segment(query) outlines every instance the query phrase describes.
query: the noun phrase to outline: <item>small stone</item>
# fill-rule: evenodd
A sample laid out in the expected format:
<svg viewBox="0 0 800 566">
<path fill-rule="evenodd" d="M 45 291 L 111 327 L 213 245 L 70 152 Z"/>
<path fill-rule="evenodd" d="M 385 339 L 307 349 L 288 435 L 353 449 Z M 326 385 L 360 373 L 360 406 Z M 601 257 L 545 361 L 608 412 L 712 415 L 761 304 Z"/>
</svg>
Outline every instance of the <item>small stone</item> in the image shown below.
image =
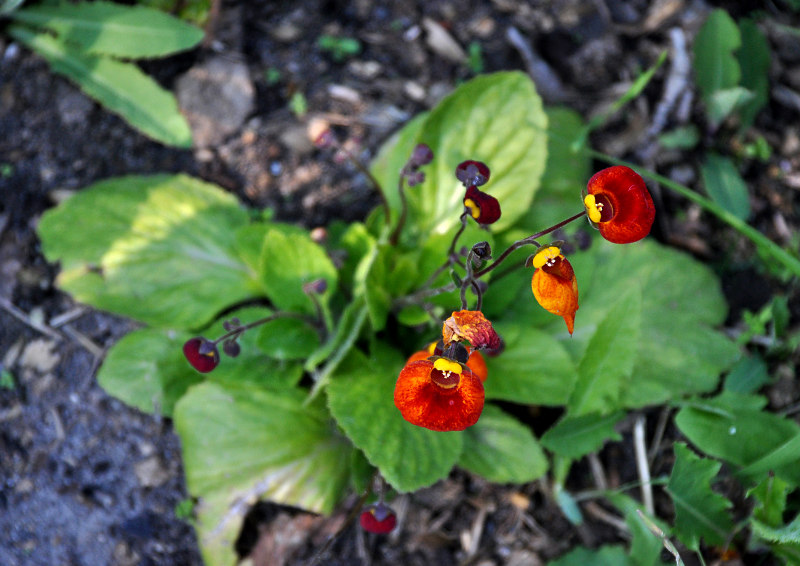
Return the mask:
<svg viewBox="0 0 800 566">
<path fill-rule="evenodd" d="M 162 465 L 160 460 L 157 456 L 153 456 L 134 464 L 134 470 L 140 484 L 144 487 L 157 487 L 163 485 L 170 477 L 169 473 Z"/>
<path fill-rule="evenodd" d="M 22 367 L 32 369 L 42 373 L 46 373 L 54 369 L 61 357 L 55 352 L 56 346 L 54 341 L 43 339 L 36 339 L 29 343 L 25 348 L 21 356 L 20 363 Z"/>
<path fill-rule="evenodd" d="M 461 63 L 465 61 L 467 57 L 463 49 L 447 30 L 442 26 L 430 18 L 424 18 L 422 24 L 426 32 L 426 43 L 430 49 L 440 56 L 454 63 Z"/>
<path fill-rule="evenodd" d="M 348 65 L 348 70 L 356 76 L 364 80 L 371 80 L 377 77 L 382 71 L 382 65 L 375 61 L 351 61 Z"/>
<path fill-rule="evenodd" d="M 425 89 L 418 83 L 414 81 L 407 81 L 404 85 L 404 91 L 406 95 L 410 98 L 415 101 L 420 102 L 424 100 L 426 95 Z"/>
</svg>

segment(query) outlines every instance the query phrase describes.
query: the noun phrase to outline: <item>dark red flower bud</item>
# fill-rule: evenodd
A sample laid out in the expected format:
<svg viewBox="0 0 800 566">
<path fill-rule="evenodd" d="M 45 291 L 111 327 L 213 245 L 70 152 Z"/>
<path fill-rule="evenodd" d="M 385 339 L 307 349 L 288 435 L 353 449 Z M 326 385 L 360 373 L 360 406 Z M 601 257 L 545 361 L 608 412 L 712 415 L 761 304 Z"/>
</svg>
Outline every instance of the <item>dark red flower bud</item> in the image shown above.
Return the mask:
<svg viewBox="0 0 800 566">
<path fill-rule="evenodd" d="M 501 211 L 499 203 L 496 198 L 481 191 L 474 185 L 470 185 L 467 189 L 464 199 L 464 205 L 469 211 L 471 215 L 479 224 L 486 225 L 496 222 L 501 217 Z"/>
<path fill-rule="evenodd" d="M 360 524 L 363 529 L 369 532 L 379 534 L 387 534 L 395 528 L 397 521 L 396 515 L 392 509 L 383 502 L 379 502 L 365 507 L 360 516 Z"/>
<path fill-rule="evenodd" d="M 408 163 L 412 167 L 418 167 L 429 164 L 433 159 L 434 155 L 430 147 L 425 144 L 418 144 L 414 149 Z"/>
<path fill-rule="evenodd" d="M 457 166 L 455 174 L 457 179 L 462 182 L 466 186 L 480 186 L 488 182 L 490 175 L 490 170 L 483 162 L 469 160 L 461 163 Z"/>
<path fill-rule="evenodd" d="M 230 357 L 236 357 L 241 353 L 241 348 L 239 344 L 234 338 L 230 340 L 226 340 L 223 344 L 223 349 L 224 353 Z"/>
<path fill-rule="evenodd" d="M 216 368 L 219 363 L 219 353 L 214 343 L 202 337 L 196 337 L 187 341 L 183 347 L 183 353 L 189 363 L 198 371 L 202 373 L 207 373 Z"/>
<path fill-rule="evenodd" d="M 308 282 L 303 285 L 303 289 L 306 294 L 320 294 L 324 293 L 327 289 L 328 285 L 326 279 L 318 279 Z"/>
</svg>

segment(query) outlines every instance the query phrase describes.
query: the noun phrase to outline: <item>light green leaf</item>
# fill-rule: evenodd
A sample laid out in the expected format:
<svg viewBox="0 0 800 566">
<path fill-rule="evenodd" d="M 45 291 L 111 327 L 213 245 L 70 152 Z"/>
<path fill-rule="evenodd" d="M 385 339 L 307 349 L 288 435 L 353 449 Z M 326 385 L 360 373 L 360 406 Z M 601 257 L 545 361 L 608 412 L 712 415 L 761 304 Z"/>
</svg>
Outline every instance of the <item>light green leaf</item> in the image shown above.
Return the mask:
<svg viewBox="0 0 800 566">
<path fill-rule="evenodd" d="M 316 311 L 314 304 L 303 289 L 303 285 L 318 279 L 324 279 L 327 283 L 327 292 L 317 296 L 321 303 L 326 303 L 336 285 L 337 275 L 335 267 L 323 248 L 310 239 L 308 234 L 292 226 L 274 224 L 267 231 L 263 243 L 260 264 L 260 280 L 270 299 L 278 309 L 290 311 L 298 311 L 313 315 Z"/>
<path fill-rule="evenodd" d="M 477 423 L 464 431 L 464 447 L 458 465 L 493 482 L 500 483 L 526 483 L 539 478 L 547 471 L 548 463 L 546 458 L 530 429 L 495 406 L 487 405 Z"/>
<path fill-rule="evenodd" d="M 120 399 L 127 404 L 146 412 L 171 416 L 175 402 L 181 397 L 190 386 L 203 380 L 203 375 L 194 370 L 185 359 L 182 352 L 183 343 L 191 337 L 189 334 L 159 329 L 143 329 L 132 332 L 124 337 L 111 348 L 98 372 L 97 381 L 106 392 Z"/>
<path fill-rule="evenodd" d="M 747 491 L 747 497 L 753 497 L 756 501 L 752 514 L 754 519 L 770 527 L 779 527 L 783 522 L 783 515 L 786 508 L 787 499 L 787 495 L 789 491 L 789 484 L 780 478 L 770 475 L 761 480 L 756 486 Z"/>
<path fill-rule="evenodd" d="M 685 126 L 680 126 L 665 132 L 658 136 L 659 144 L 666 149 L 692 149 L 700 142 L 700 135 L 697 126 L 690 124 Z"/>
<path fill-rule="evenodd" d="M 769 94 L 769 72 L 771 60 L 771 53 L 769 44 L 765 36 L 754 21 L 749 19 L 744 19 L 739 22 L 742 46 L 737 53 L 737 57 L 741 70 L 741 85 L 754 93 L 754 98 L 746 104 L 740 111 L 742 127 L 746 128 L 752 125 L 758 113 L 768 104 Z"/>
<path fill-rule="evenodd" d="M 88 95 L 113 112 L 119 115 L 131 125 L 153 139 L 167 145 L 188 148 L 192 145 L 191 131 L 187 121 L 179 111 L 176 98 L 134 65 L 99 56 L 86 54 L 62 43 L 49 35 L 36 33 L 29 29 L 19 26 L 12 26 L 7 29 L 11 36 L 33 50 L 48 61 L 55 72 L 62 74 L 74 82 Z"/>
<path fill-rule="evenodd" d="M 566 403 L 573 388 L 577 375 L 575 366 L 566 350 L 554 337 L 549 334 L 522 324 L 508 324 L 500 320 L 493 326 L 505 342 L 505 348 L 500 356 L 486 358 L 489 376 L 484 385 L 487 399 L 500 399 L 517 403 L 541 405 L 560 405 Z"/>
<path fill-rule="evenodd" d="M 623 389 L 627 386 L 634 367 L 638 345 L 641 335 L 642 307 L 642 297 L 641 288 L 634 283 L 609 311 L 605 318 L 601 321 L 589 343 L 578 367 L 578 378 L 568 404 L 569 415 L 580 415 L 594 412 L 607 413 L 620 407 Z"/>
<path fill-rule="evenodd" d="M 279 318 L 265 324 L 258 333 L 258 344 L 259 348 L 273 358 L 281 360 L 305 359 L 319 346 L 320 338 L 316 330 L 305 321 L 292 318 Z"/>
<path fill-rule="evenodd" d="M 496 233 L 510 226 L 527 210 L 538 187 L 546 159 L 547 119 L 533 84 L 525 74 L 520 72 L 502 72 L 478 77 L 460 86 L 434 108 L 422 123 L 414 120 L 409 127 L 418 135 L 401 133 L 398 140 L 392 140 L 391 161 L 382 151 L 372 171 L 390 196 L 396 189 L 400 170 L 417 142 L 424 142 L 430 146 L 435 156 L 434 161 L 423 169 L 427 178 L 423 184 L 406 191 L 410 207 L 409 226 L 414 233 L 427 237 L 431 233 L 446 233 L 458 224 L 463 207 L 464 189 L 454 176 L 455 167 L 464 160 L 473 159 L 485 162 L 491 170 L 491 180 L 481 188 L 499 200 L 503 215 L 493 228 Z M 393 209 L 398 211 L 399 199 L 393 195 L 388 198 Z"/>
<path fill-rule="evenodd" d="M 610 414 L 604 415 L 593 413 L 576 416 L 566 416 L 544 434 L 541 439 L 542 445 L 550 451 L 570 459 L 578 459 L 585 455 L 600 449 L 607 440 L 621 440 L 620 434 L 615 431 L 614 427 L 624 416 L 624 412 L 615 412 Z"/>
<path fill-rule="evenodd" d="M 700 166 L 700 172 L 703 176 L 703 184 L 709 197 L 720 206 L 738 218 L 745 220 L 750 216 L 750 196 L 747 186 L 735 165 L 728 157 L 724 157 L 715 153 L 707 153 L 705 162 Z"/>
<path fill-rule="evenodd" d="M 667 526 L 647 514 L 642 505 L 630 497 L 619 493 L 612 492 L 605 494 L 609 501 L 623 513 L 625 520 L 631 531 L 632 537 L 629 556 L 637 566 L 652 566 L 663 563 L 660 559 L 662 547 L 662 540 L 653 533 L 650 526 L 645 521 L 640 514 L 644 514 L 647 520 L 663 531 L 668 531 Z"/>
<path fill-rule="evenodd" d="M 46 28 L 55 32 L 60 40 L 74 44 L 89 53 L 102 54 L 125 58 L 159 57 L 192 48 L 204 38 L 202 30 L 161 11 L 141 6 L 126 6 L 105 1 L 71 3 L 61 1 L 57 4 L 48 4 L 33 6 L 17 11 L 13 16 L 15 20 Z"/>
<path fill-rule="evenodd" d="M 703 452 L 726 461 L 740 468 L 736 474 L 748 479 L 761 480 L 771 472 L 795 486 L 800 486 L 800 469 L 797 465 L 797 456 L 800 452 L 800 427 L 793 421 L 762 410 L 752 404 L 747 404 L 750 397 L 727 391 L 716 398 L 703 401 L 702 405 L 684 407 L 676 417 L 676 423 L 683 434 Z M 756 396 L 754 400 L 764 400 Z"/>
<path fill-rule="evenodd" d="M 722 123 L 730 114 L 754 100 L 755 94 L 750 90 L 740 86 L 737 86 L 727 89 L 718 90 L 712 93 L 706 102 L 709 121 L 715 127 Z"/>
<path fill-rule="evenodd" d="M 352 447 L 338 432 L 322 407 L 303 404 L 304 394 L 298 390 L 263 390 L 252 386 L 224 389 L 213 382 L 194 386 L 177 404 L 175 410 L 175 428 L 181 438 L 188 488 L 192 495 L 199 498 L 196 527 L 204 559 L 209 566 L 229 566 L 237 561 L 233 546 L 244 516 L 251 504 L 263 497 L 279 503 L 296 506 L 320 513 L 329 513 L 344 494 L 349 482 Z"/>
<path fill-rule="evenodd" d="M 339 425 L 356 446 L 363 451 L 370 463 L 378 468 L 385 479 L 398 491 L 407 492 L 428 486 L 447 476 L 462 452 L 463 432 L 435 432 L 406 422 L 393 402 L 394 385 L 404 363 L 404 357 L 388 347 L 378 344 L 369 359 L 354 349 L 334 373 L 327 388 L 330 411 Z"/>
<path fill-rule="evenodd" d="M 57 280 L 60 287 L 82 302 L 156 326 L 171 328 L 200 328 L 227 305 L 253 297 L 256 289 L 255 274 L 239 259 L 235 244 L 235 231 L 247 222 L 247 215 L 234 198 L 217 187 L 183 175 L 158 175 L 114 178 L 92 185 L 43 215 L 38 231 L 46 258 L 52 262 L 60 261 L 62 270 Z"/>
<path fill-rule="evenodd" d="M 741 73 L 739 65 L 733 53 L 742 45 L 739 30 L 732 18 L 722 9 L 716 9 L 712 11 L 696 36 L 693 48 L 695 81 L 703 98 L 707 103 L 712 94 L 717 91 L 732 88 L 739 84 Z"/>
<path fill-rule="evenodd" d="M 578 547 L 556 560 L 548 562 L 548 566 L 585 566 L 589 565 L 620 566 L 634 566 L 634 564 L 627 555 L 624 548 L 618 545 L 606 545 L 596 550 L 592 550 L 582 547 Z"/>
<path fill-rule="evenodd" d="M 796 516 L 792 522 L 780 527 L 770 527 L 760 521 L 753 521 L 752 524 L 754 534 L 763 539 L 772 542 L 782 544 L 800 545 L 800 516 Z"/>
<path fill-rule="evenodd" d="M 732 504 L 724 497 L 712 491 L 711 486 L 721 466 L 719 462 L 701 458 L 695 455 L 683 443 L 676 443 L 675 448 L 675 463 L 666 489 L 672 498 L 675 506 L 675 533 L 689 549 L 698 550 L 702 538 L 707 544 L 723 544 L 733 527 L 728 511 Z"/>
</svg>

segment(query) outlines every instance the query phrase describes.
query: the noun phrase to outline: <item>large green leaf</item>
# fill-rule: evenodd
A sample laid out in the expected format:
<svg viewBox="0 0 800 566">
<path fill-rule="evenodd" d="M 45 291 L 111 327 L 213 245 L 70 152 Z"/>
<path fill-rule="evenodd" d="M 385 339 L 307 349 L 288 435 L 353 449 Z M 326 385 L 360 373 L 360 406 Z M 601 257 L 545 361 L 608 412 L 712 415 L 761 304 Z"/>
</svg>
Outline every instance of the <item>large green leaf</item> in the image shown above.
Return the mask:
<svg viewBox="0 0 800 566">
<path fill-rule="evenodd" d="M 320 513 L 330 512 L 343 495 L 349 481 L 352 446 L 339 433 L 321 406 L 304 404 L 305 395 L 299 390 L 265 390 L 251 386 L 224 389 L 215 383 L 203 383 L 192 388 L 177 404 L 175 410 L 175 426 L 182 442 L 188 489 L 198 499 L 196 528 L 204 559 L 209 566 L 228 566 L 235 563 L 234 543 L 244 516 L 251 504 L 261 497 L 280 503 L 297 506 Z"/>
<path fill-rule="evenodd" d="M 494 325 L 506 346 L 500 356 L 486 358 L 489 376 L 484 385 L 487 399 L 500 399 L 514 402 L 541 405 L 558 405 L 565 404 L 573 388 L 577 375 L 575 365 L 562 345 L 549 334 L 522 324 L 508 324 L 501 320 Z"/>
<path fill-rule="evenodd" d="M 323 248 L 313 241 L 308 234 L 292 226 L 274 224 L 268 229 L 263 242 L 260 263 L 260 272 L 261 282 L 271 300 L 278 308 L 290 311 L 294 310 L 311 314 L 316 313 L 314 304 L 302 288 L 304 284 L 320 279 L 326 280 L 328 290 L 319 296 L 320 302 L 325 303 L 336 286 L 337 274 L 335 267 Z"/>
<path fill-rule="evenodd" d="M 722 544 L 727 538 L 733 526 L 728 511 L 732 504 L 723 496 L 712 491 L 711 486 L 721 466 L 719 462 L 701 458 L 695 455 L 684 444 L 679 443 L 675 445 L 675 463 L 666 489 L 672 498 L 675 506 L 675 533 L 689 549 L 698 550 L 702 538 L 707 544 Z"/>
<path fill-rule="evenodd" d="M 634 564 L 626 554 L 625 550 L 622 546 L 614 545 L 607 545 L 595 550 L 591 550 L 583 547 L 578 547 L 556 560 L 548 562 L 548 566 L 584 566 L 588 565 L 621 566 L 632 566 Z"/>
<path fill-rule="evenodd" d="M 800 486 L 800 469 L 797 465 L 797 459 L 800 452 L 800 426 L 792 420 L 761 410 L 756 406 L 747 404 L 749 399 L 764 400 L 759 397 L 752 397 L 731 392 L 725 392 L 716 398 L 703 401 L 683 408 L 676 417 L 676 424 L 692 443 L 706 453 L 726 461 L 740 468 L 737 473 L 743 477 L 758 481 L 772 473 L 796 486 Z"/>
<path fill-rule="evenodd" d="M 62 271 L 57 280 L 60 287 L 69 292 L 79 301 L 153 325 L 168 328 L 200 328 L 225 306 L 253 297 L 256 288 L 255 275 L 239 258 L 235 245 L 235 231 L 247 222 L 247 215 L 234 198 L 217 187 L 183 175 L 158 175 L 114 178 L 92 185 L 43 215 L 38 231 L 48 261 L 61 263 Z"/>
<path fill-rule="evenodd" d="M 717 91 L 731 88 L 738 85 L 741 74 L 739 64 L 733 53 L 742 45 L 739 30 L 735 23 L 724 9 L 716 9 L 711 12 L 695 38 L 693 49 L 694 57 L 694 73 L 695 81 L 703 97 L 707 101 Z"/>
<path fill-rule="evenodd" d="M 529 428 L 495 406 L 487 405 L 477 423 L 465 431 L 463 451 L 458 462 L 460 466 L 493 482 L 502 483 L 525 483 L 539 478 L 547 471 L 548 465 L 546 457 Z"/>
<path fill-rule="evenodd" d="M 179 111 L 175 97 L 142 72 L 136 65 L 85 53 L 67 45 L 46 34 L 38 34 L 22 26 L 11 26 L 8 30 L 12 37 L 29 47 L 48 61 L 55 72 L 62 74 L 79 85 L 84 92 L 113 112 L 118 114 L 134 127 L 153 139 L 167 145 L 187 148 L 192 146 L 191 130 L 185 118 Z"/>
<path fill-rule="evenodd" d="M 508 227 L 528 209 L 544 169 L 547 147 L 547 118 L 533 84 L 523 72 L 501 72 L 478 77 L 460 86 L 425 117 L 423 123 L 416 119 L 408 127 L 412 133 L 403 133 L 391 142 L 391 155 L 381 152 L 373 169 L 375 176 L 388 193 L 396 192 L 400 168 L 410 155 L 415 144 L 423 141 L 434 151 L 434 162 L 423 168 L 427 178 L 422 185 L 406 190 L 410 208 L 410 224 L 418 234 L 445 233 L 455 226 L 462 211 L 464 189 L 454 176 L 455 167 L 464 160 L 473 159 L 484 161 L 491 169 L 491 180 L 481 188 L 499 200 L 503 214 L 492 230 L 500 231 Z M 395 210 L 399 207 L 399 198 L 392 196 L 388 199 Z"/>
<path fill-rule="evenodd" d="M 572 459 L 577 459 L 592 452 L 600 449 L 607 440 L 621 440 L 621 435 L 614 430 L 615 425 L 625 416 L 621 411 L 605 415 L 593 413 L 576 416 L 566 416 L 544 434 L 541 440 L 543 446 L 556 454 Z"/>
<path fill-rule="evenodd" d="M 628 384 L 634 365 L 641 333 L 642 311 L 642 298 L 641 288 L 634 283 L 609 311 L 599 324 L 586 349 L 578 367 L 578 378 L 568 404 L 569 414 L 578 415 L 595 412 L 608 413 L 621 406 L 622 392 Z"/>
<path fill-rule="evenodd" d="M 15 20 L 46 28 L 55 32 L 61 40 L 77 45 L 87 52 L 127 58 L 158 57 L 189 49 L 198 44 L 204 38 L 202 30 L 161 11 L 141 6 L 126 6 L 104 1 L 72 3 L 63 2 L 33 6 L 15 12 L 13 16 Z"/>
<path fill-rule="evenodd" d="M 462 452 L 463 432 L 435 432 L 406 422 L 393 402 L 394 385 L 404 362 L 403 356 L 386 346 L 377 345 L 369 359 L 354 349 L 345 359 L 333 375 L 327 388 L 330 410 L 337 422 L 356 446 L 363 451 L 370 463 L 378 468 L 385 479 L 397 490 L 407 492 L 427 486 L 447 476 Z"/>
</svg>

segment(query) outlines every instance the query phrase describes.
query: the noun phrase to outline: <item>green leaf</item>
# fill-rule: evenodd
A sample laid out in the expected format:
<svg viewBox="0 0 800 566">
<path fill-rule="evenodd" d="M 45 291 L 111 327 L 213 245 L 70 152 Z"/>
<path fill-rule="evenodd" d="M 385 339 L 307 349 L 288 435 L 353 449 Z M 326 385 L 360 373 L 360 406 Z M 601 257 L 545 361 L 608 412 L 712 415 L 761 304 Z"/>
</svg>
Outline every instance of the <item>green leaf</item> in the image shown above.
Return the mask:
<svg viewBox="0 0 800 566">
<path fill-rule="evenodd" d="M 305 321 L 292 318 L 279 318 L 264 324 L 258 334 L 258 344 L 259 348 L 273 358 L 281 360 L 306 359 L 319 345 L 320 338 L 316 330 Z"/>
<path fill-rule="evenodd" d="M 239 259 L 235 245 L 235 231 L 247 222 L 247 215 L 233 196 L 214 186 L 183 175 L 157 175 L 114 178 L 92 185 L 43 215 L 38 231 L 47 260 L 61 263 L 62 271 L 57 280 L 60 287 L 82 302 L 156 326 L 170 328 L 200 328 L 227 305 L 253 297 L 256 286 L 253 272 Z"/>
<path fill-rule="evenodd" d="M 725 497 L 712 491 L 711 486 L 722 464 L 695 456 L 683 443 L 676 443 L 675 448 L 675 463 L 666 489 L 672 498 L 675 506 L 675 533 L 688 548 L 697 551 L 702 538 L 707 544 L 723 544 L 733 527 L 728 511 L 732 504 Z"/>
<path fill-rule="evenodd" d="M 529 428 L 495 406 L 487 405 L 477 423 L 464 431 L 464 446 L 458 465 L 493 482 L 500 483 L 525 483 L 540 478 L 547 470 L 548 466 L 547 459 Z"/>
<path fill-rule="evenodd" d="M 633 370 L 641 332 L 642 308 L 642 296 L 640 288 L 634 283 L 626 292 L 600 323 L 590 341 L 578 367 L 578 378 L 568 404 L 568 410 L 571 415 L 577 415 L 595 412 L 606 413 L 612 411 L 621 406 L 621 395 Z"/>
<path fill-rule="evenodd" d="M 15 20 L 46 28 L 55 32 L 59 40 L 74 44 L 88 53 L 101 54 L 130 59 L 162 56 L 189 49 L 197 45 L 204 38 L 202 30 L 161 11 L 141 6 L 126 6 L 109 2 L 98 1 L 74 3 L 63 2 L 34 6 L 17 11 L 13 16 Z"/>
<path fill-rule="evenodd" d="M 797 465 L 797 455 L 800 451 L 800 426 L 791 420 L 762 410 L 747 400 L 764 401 L 759 397 L 751 397 L 726 391 L 714 399 L 703 400 L 702 404 L 684 407 L 676 417 L 676 423 L 682 433 L 703 452 L 726 461 L 740 468 L 736 475 L 758 481 L 771 472 L 795 486 L 800 486 L 800 469 Z"/>
<path fill-rule="evenodd" d="M 528 208 L 538 187 L 546 160 L 547 120 L 541 101 L 527 75 L 520 72 L 501 72 L 478 77 L 460 86 L 433 109 L 424 119 L 424 123 L 415 120 L 407 127 L 410 131 L 391 141 L 391 158 L 382 151 L 373 167 L 373 173 L 387 192 L 392 210 L 399 211 L 399 198 L 395 196 L 400 170 L 417 142 L 429 144 L 435 156 L 433 163 L 422 168 L 427 178 L 423 184 L 406 190 L 410 209 L 408 228 L 417 234 L 426 237 L 431 233 L 446 233 L 456 226 L 463 207 L 463 188 L 454 176 L 455 167 L 464 160 L 473 159 L 484 161 L 491 170 L 490 182 L 481 188 L 499 200 L 504 215 L 493 227 L 493 232 L 499 232 L 513 224 Z"/>
<path fill-rule="evenodd" d="M 251 386 L 225 389 L 213 382 L 194 386 L 177 404 L 175 410 L 175 426 L 182 443 L 188 489 L 193 496 L 199 497 L 196 528 L 204 559 L 209 566 L 228 565 L 236 562 L 234 544 L 244 516 L 251 504 L 263 497 L 279 503 L 301 507 L 319 513 L 329 513 L 348 488 L 352 447 L 337 431 L 321 406 L 303 404 L 305 396 L 300 390 L 283 390 L 269 391 Z"/>
<path fill-rule="evenodd" d="M 732 18 L 722 9 L 716 9 L 711 12 L 695 38 L 693 48 L 695 81 L 707 105 L 712 94 L 720 90 L 728 89 L 738 85 L 741 74 L 739 64 L 733 53 L 742 45 L 739 30 Z"/>
<path fill-rule="evenodd" d="M 754 534 L 763 539 L 772 542 L 783 544 L 800 545 L 800 516 L 796 516 L 794 520 L 788 524 L 778 528 L 770 527 L 759 521 L 753 521 L 752 524 Z"/>
<path fill-rule="evenodd" d="M 619 493 L 612 492 L 605 494 L 608 500 L 623 513 L 625 520 L 631 531 L 632 537 L 629 556 L 637 566 L 651 566 L 663 564 L 660 557 L 663 542 L 651 531 L 651 527 L 645 521 L 640 514 L 644 514 L 650 522 L 663 531 L 667 530 L 667 526 L 647 515 L 642 505 L 630 497 Z"/>
<path fill-rule="evenodd" d="M 566 458 L 577 459 L 600 449 L 607 440 L 621 440 L 621 435 L 615 431 L 614 427 L 625 416 L 623 412 L 615 412 L 610 414 L 591 413 L 578 416 L 566 416 L 544 434 L 541 439 L 542 445 L 549 450 Z"/>
<path fill-rule="evenodd" d="M 406 422 L 393 402 L 394 385 L 404 363 L 404 357 L 387 346 L 377 344 L 369 359 L 356 350 L 352 351 L 333 375 L 327 388 L 330 412 L 355 446 L 363 451 L 370 463 L 378 468 L 385 479 L 398 491 L 407 492 L 428 486 L 447 476 L 462 452 L 463 432 L 435 432 Z"/>
<path fill-rule="evenodd" d="M 577 375 L 575 366 L 566 350 L 554 337 L 549 334 L 523 324 L 508 324 L 501 320 L 494 326 L 504 341 L 505 347 L 501 355 L 486 358 L 489 376 L 484 385 L 487 399 L 499 399 L 525 404 L 548 405 L 560 405 L 566 403 L 573 388 Z"/>
<path fill-rule="evenodd" d="M 699 131 L 695 125 L 692 124 L 678 127 L 659 135 L 658 139 L 661 146 L 667 149 L 692 149 L 699 143 L 700 139 Z"/>
<path fill-rule="evenodd" d="M 758 354 L 751 355 L 742 357 L 731 369 L 725 379 L 724 390 L 744 394 L 753 393 L 769 382 L 769 376 L 766 364 Z"/>
<path fill-rule="evenodd" d="M 268 229 L 263 242 L 260 263 L 260 280 L 270 299 L 276 307 L 282 310 L 303 312 L 309 314 L 315 314 L 316 310 L 313 302 L 303 290 L 303 285 L 318 279 L 325 279 L 328 291 L 318 296 L 321 303 L 326 303 L 336 285 L 337 279 L 336 269 L 324 249 L 314 242 L 307 233 L 291 226 L 274 224 Z"/>
<path fill-rule="evenodd" d="M 189 386 L 202 381 L 203 376 L 192 368 L 186 361 L 182 352 L 183 343 L 191 337 L 187 334 L 157 329 L 141 329 L 133 332 L 125 336 L 111 348 L 98 372 L 97 381 L 106 392 L 143 411 L 171 416 L 175 402 L 185 393 Z"/>
<path fill-rule="evenodd" d="M 722 123 L 730 114 L 754 100 L 755 96 L 753 92 L 741 86 L 737 86 L 727 89 L 718 90 L 712 93 L 706 102 L 709 121 L 715 127 Z"/>
<path fill-rule="evenodd" d="M 741 108 L 740 113 L 743 128 L 749 127 L 754 121 L 759 112 L 765 107 L 769 99 L 769 72 L 771 60 L 770 46 L 765 36 L 754 21 L 749 19 L 743 19 L 739 23 L 742 44 L 741 48 L 737 53 L 737 57 L 741 70 L 741 85 L 753 93 L 754 97 Z"/>
<path fill-rule="evenodd" d="M 163 144 L 185 148 L 192 147 L 191 131 L 187 121 L 179 111 L 176 98 L 134 65 L 99 56 L 86 54 L 60 42 L 46 34 L 38 34 L 24 27 L 12 26 L 8 28 L 9 34 L 47 60 L 54 72 L 60 73 L 76 83 L 84 92 L 146 135 Z"/>
<path fill-rule="evenodd" d="M 626 554 L 625 550 L 622 546 L 616 545 L 606 545 L 596 550 L 592 550 L 581 547 L 578 547 L 556 560 L 548 562 L 548 566 L 577 566 L 596 565 L 619 566 L 634 566 L 634 564 Z"/>
<path fill-rule="evenodd" d="M 779 527 L 783 522 L 783 515 L 786 508 L 787 496 L 789 489 L 789 484 L 780 478 L 776 477 L 770 475 L 762 480 L 754 487 L 747 491 L 747 497 L 753 497 L 756 501 L 752 514 L 754 519 L 769 527 Z"/>
</svg>

